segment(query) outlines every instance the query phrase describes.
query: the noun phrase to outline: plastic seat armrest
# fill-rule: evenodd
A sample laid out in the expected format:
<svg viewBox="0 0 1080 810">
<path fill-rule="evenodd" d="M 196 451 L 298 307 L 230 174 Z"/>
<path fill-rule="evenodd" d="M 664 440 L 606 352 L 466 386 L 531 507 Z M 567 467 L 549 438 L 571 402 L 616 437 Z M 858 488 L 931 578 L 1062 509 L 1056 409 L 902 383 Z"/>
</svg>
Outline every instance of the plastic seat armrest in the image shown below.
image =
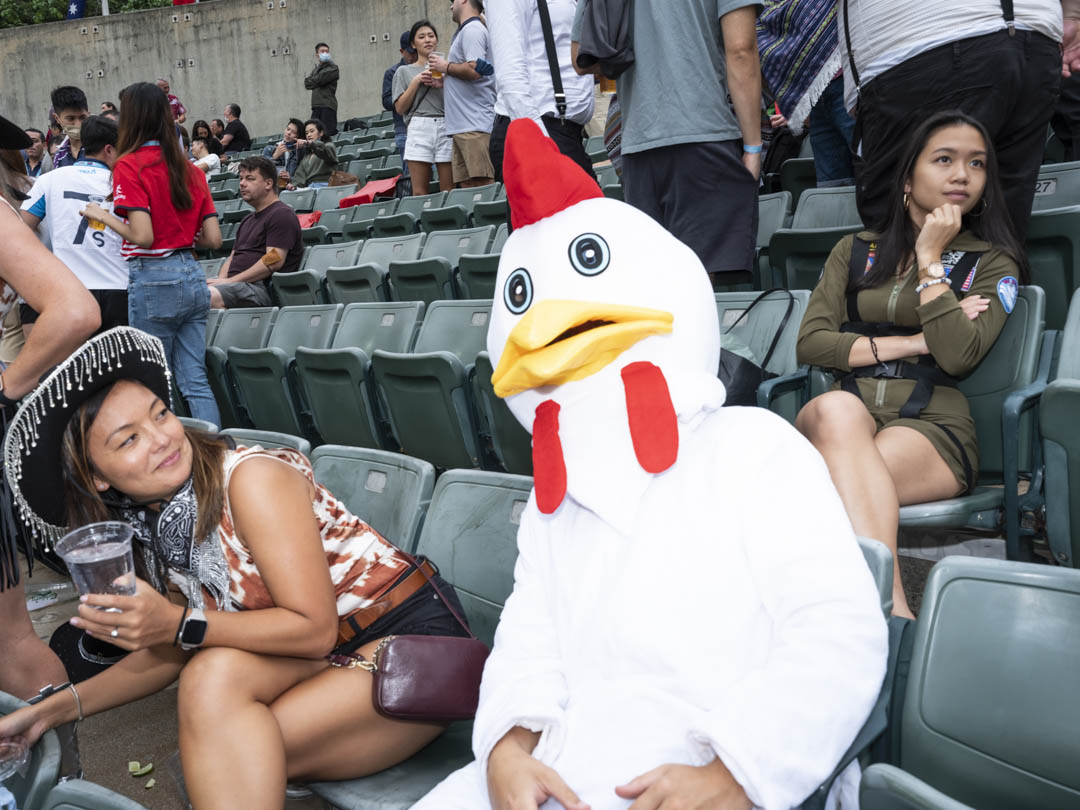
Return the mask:
<svg viewBox="0 0 1080 810">
<path fill-rule="evenodd" d="M 757 406 L 770 409 L 778 395 L 792 391 L 801 391 L 800 407 L 807 402 L 809 386 L 809 366 L 802 366 L 794 372 L 765 381 L 757 388 Z"/>
<path fill-rule="evenodd" d="M 863 810 L 974 810 L 968 806 L 935 789 L 916 777 L 894 766 L 880 763 L 869 766 L 863 773 L 858 800 Z"/>
</svg>

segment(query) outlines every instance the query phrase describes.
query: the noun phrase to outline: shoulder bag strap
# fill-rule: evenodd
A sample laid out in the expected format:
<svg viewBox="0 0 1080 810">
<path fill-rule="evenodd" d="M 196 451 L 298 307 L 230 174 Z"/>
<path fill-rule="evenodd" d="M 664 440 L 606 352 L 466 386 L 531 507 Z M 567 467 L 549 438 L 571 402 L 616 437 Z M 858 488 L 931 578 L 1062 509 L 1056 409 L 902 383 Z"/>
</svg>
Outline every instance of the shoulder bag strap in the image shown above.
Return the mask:
<svg viewBox="0 0 1080 810">
<path fill-rule="evenodd" d="M 861 320 L 858 309 L 857 299 L 858 291 L 855 286 L 866 271 L 866 267 L 871 247 L 870 243 L 857 236 L 853 238 L 852 249 L 849 261 L 849 276 L 846 295 L 846 308 L 849 321 L 856 322 Z"/>
<path fill-rule="evenodd" d="M 843 5 L 843 22 L 845 41 L 847 49 L 852 78 L 857 88 L 857 92 L 861 91 L 861 85 L 859 76 L 853 54 L 850 31 L 849 10 L 849 0 L 844 0 Z M 1003 2 L 1008 2 L 1011 7 L 1011 0 L 1003 0 Z"/>
<path fill-rule="evenodd" d="M 476 637 L 468 625 L 453 606 L 446 598 L 439 587 L 423 568 L 420 560 L 401 549 L 397 547 L 397 552 L 420 571 L 421 573 L 450 612 L 472 639 L 476 640 Z"/>
<path fill-rule="evenodd" d="M 738 325 L 760 301 L 775 292 L 782 292 L 788 296 L 788 306 L 764 358 L 760 366 L 764 371 L 768 364 L 790 319 L 794 306 L 794 297 L 790 290 L 783 288 L 771 288 L 761 293 L 739 316 L 736 320 L 725 332 L 729 333 Z"/>
<path fill-rule="evenodd" d="M 565 121 L 567 102 L 561 77 L 561 73 L 547 0 L 537 0 L 537 8 L 540 18 L 553 87 L 556 106 L 561 123 Z"/>
</svg>

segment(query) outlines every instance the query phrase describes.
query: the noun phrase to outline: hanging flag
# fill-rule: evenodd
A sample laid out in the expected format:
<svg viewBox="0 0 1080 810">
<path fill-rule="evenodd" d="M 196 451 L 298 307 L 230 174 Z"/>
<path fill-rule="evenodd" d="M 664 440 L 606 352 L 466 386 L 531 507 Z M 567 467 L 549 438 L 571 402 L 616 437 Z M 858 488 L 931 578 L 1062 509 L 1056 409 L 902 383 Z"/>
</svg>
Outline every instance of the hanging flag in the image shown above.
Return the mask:
<svg viewBox="0 0 1080 810">
<path fill-rule="evenodd" d="M 79 19 L 84 18 L 85 10 L 86 0 L 69 0 L 67 10 L 66 20 Z"/>
</svg>

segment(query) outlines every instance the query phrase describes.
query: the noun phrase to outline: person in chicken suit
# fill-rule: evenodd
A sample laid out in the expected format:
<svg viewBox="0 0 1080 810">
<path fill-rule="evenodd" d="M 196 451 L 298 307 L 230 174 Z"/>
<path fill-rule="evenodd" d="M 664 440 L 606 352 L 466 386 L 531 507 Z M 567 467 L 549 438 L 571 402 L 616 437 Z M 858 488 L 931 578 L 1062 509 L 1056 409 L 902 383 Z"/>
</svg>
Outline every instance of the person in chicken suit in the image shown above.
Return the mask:
<svg viewBox="0 0 1080 810">
<path fill-rule="evenodd" d="M 763 408 L 723 408 L 724 387 L 717 377 L 720 330 L 710 283 L 698 257 L 644 213 L 612 199 L 545 138 L 532 120 L 511 123 L 504 172 L 515 228 L 502 253 L 488 338 L 495 390 L 533 437 L 535 484 L 519 528 L 514 590 L 506 604 L 484 672 L 473 734 L 474 762 L 449 776 L 416 806 L 417 810 L 538 808 L 650 810 L 663 807 L 795 807 L 831 775 L 871 711 L 886 671 L 887 628 L 874 584 L 823 459 L 793 427 Z M 853 761 L 834 783 L 833 794 L 853 803 L 860 772 Z"/>
</svg>

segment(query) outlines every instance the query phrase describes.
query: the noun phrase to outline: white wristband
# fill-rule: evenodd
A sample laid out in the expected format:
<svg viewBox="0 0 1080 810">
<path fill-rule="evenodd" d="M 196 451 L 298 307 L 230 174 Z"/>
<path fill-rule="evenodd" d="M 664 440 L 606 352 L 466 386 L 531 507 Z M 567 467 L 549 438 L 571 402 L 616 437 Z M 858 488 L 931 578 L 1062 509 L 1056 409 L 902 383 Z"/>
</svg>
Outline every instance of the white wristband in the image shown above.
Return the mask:
<svg viewBox="0 0 1080 810">
<path fill-rule="evenodd" d="M 941 278 L 937 278 L 926 281 L 916 286 L 915 290 L 916 294 L 920 294 L 924 290 L 933 285 L 943 283 L 948 283 L 948 279 L 946 276 Z"/>
</svg>

